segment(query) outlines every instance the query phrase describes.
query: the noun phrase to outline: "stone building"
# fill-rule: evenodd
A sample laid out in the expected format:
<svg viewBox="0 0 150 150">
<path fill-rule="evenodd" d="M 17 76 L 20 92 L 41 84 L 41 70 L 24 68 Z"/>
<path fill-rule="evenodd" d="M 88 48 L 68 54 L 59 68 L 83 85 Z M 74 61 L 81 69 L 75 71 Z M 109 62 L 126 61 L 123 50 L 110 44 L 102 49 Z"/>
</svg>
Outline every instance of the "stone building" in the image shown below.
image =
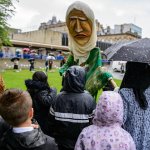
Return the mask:
<svg viewBox="0 0 150 150">
<path fill-rule="evenodd" d="M 54 15 L 52 18 L 52 20 L 50 20 L 46 23 L 41 23 L 38 29 L 38 30 L 20 33 L 14 33 L 12 36 L 12 40 L 19 40 L 29 42 L 33 42 L 45 44 L 63 46 L 68 46 L 69 44 L 67 32 L 68 32 L 66 25 L 66 23 L 59 20 L 58 22 L 57 19 Z M 105 29 L 103 26 L 98 20 L 96 20 L 97 30 L 97 34 L 98 38 L 97 42 L 97 46 L 101 46 L 100 45 L 102 42 L 110 44 L 108 43 L 111 43 L 112 44 L 118 41 L 124 41 L 133 40 L 141 38 L 142 30 L 141 28 L 133 24 L 129 24 L 115 25 L 113 30 L 112 28 L 111 30 L 110 26 L 107 26 Z"/>
<path fill-rule="evenodd" d="M 54 31 L 49 28 L 44 28 L 46 29 L 32 31 L 20 33 L 18 34 L 14 34 L 12 40 L 17 40 L 29 42 L 35 42 L 45 44 L 56 45 L 61 46 L 62 44 L 62 33 L 57 31 Z"/>
<path fill-rule="evenodd" d="M 99 34 L 97 40 L 102 42 L 113 43 L 111 44 L 121 41 L 128 41 L 135 40 L 141 38 L 141 36 L 139 36 L 130 32 L 126 32 L 126 33 L 111 34 L 100 35 Z"/>
</svg>

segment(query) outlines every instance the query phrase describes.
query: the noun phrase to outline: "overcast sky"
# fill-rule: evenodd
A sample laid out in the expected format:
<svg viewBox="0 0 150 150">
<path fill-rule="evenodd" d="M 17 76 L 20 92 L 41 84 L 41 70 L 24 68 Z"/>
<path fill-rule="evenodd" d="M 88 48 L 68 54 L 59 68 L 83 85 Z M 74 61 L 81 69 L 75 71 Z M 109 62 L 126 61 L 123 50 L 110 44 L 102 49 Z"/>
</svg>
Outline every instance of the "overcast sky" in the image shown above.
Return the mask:
<svg viewBox="0 0 150 150">
<path fill-rule="evenodd" d="M 115 24 L 132 23 L 142 28 L 142 37 L 149 37 L 150 39 L 150 19 L 149 21 L 150 15 L 150 0 L 80 0 L 88 4 L 93 10 L 95 14 L 95 18 L 98 19 L 101 24 L 105 27 L 109 25 L 113 29 Z M 30 30 L 37 29 L 40 25 L 41 22 L 46 22 L 51 19 L 54 14 L 57 18 L 57 20 L 65 21 L 65 14 L 68 7 L 68 6 L 76 0 L 19 0 L 19 3 L 14 2 L 16 8 L 15 10 L 16 12 L 12 18 L 8 20 L 8 22 L 11 26 L 12 27 L 21 29 L 25 31 Z"/>
</svg>

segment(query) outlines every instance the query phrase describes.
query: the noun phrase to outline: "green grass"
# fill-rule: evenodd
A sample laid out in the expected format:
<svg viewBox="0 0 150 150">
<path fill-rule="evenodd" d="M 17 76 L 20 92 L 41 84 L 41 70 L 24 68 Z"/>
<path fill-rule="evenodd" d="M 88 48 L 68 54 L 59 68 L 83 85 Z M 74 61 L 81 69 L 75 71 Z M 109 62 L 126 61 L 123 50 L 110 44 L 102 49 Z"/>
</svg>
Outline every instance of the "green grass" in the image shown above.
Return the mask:
<svg viewBox="0 0 150 150">
<path fill-rule="evenodd" d="M 32 77 L 33 72 L 31 72 L 28 70 L 23 70 L 19 72 L 15 72 L 12 70 L 7 70 L 1 73 L 4 79 L 4 81 L 7 89 L 8 88 L 19 88 L 25 90 L 26 90 L 26 85 L 25 87 L 24 81 L 27 79 L 31 79 Z M 58 70 L 53 70 L 53 72 L 48 72 L 48 81 L 50 86 L 52 87 L 56 87 L 57 91 L 59 92 L 62 86 L 61 85 L 62 81 L 62 77 L 59 75 Z M 121 83 L 121 80 L 119 80 L 115 79 L 115 83 L 116 82 L 119 87 Z M 98 98 L 102 91 L 103 90 L 100 90 L 97 97 Z"/>
<path fill-rule="evenodd" d="M 12 70 L 6 70 L 6 71 L 1 73 L 4 79 L 4 81 L 7 89 L 8 88 L 20 88 L 24 90 L 26 90 L 26 85 L 25 87 L 24 81 L 27 79 L 32 79 L 32 76 L 34 72 L 30 72 L 29 70 L 23 70 L 19 72 L 16 72 Z M 62 81 L 61 77 L 62 78 L 59 74 L 57 70 L 52 70 L 55 72 L 48 72 L 48 81 L 50 86 L 52 87 L 56 87 L 58 91 L 61 89 L 61 79 Z"/>
<path fill-rule="evenodd" d="M 122 81 L 123 80 L 114 79 L 117 85 L 120 86 Z"/>
<path fill-rule="evenodd" d="M 120 86 L 121 82 L 121 80 L 115 79 L 113 80 L 116 82 L 117 86 Z M 102 91 L 101 89 L 98 93 L 97 97 L 97 101 L 98 101 L 100 94 L 101 96 Z"/>
</svg>

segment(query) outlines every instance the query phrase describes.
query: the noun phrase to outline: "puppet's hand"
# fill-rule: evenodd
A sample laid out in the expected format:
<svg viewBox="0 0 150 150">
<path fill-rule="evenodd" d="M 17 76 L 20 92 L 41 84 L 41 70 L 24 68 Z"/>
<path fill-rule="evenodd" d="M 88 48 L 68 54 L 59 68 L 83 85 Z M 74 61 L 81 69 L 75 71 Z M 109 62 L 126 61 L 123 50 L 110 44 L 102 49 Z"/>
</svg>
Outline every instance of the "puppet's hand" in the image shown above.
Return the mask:
<svg viewBox="0 0 150 150">
<path fill-rule="evenodd" d="M 119 89 L 118 85 L 116 88 L 115 86 L 114 92 L 117 92 L 118 94 Z"/>
<path fill-rule="evenodd" d="M 82 67 L 85 66 L 85 63 L 83 63 L 79 65 Z"/>
</svg>

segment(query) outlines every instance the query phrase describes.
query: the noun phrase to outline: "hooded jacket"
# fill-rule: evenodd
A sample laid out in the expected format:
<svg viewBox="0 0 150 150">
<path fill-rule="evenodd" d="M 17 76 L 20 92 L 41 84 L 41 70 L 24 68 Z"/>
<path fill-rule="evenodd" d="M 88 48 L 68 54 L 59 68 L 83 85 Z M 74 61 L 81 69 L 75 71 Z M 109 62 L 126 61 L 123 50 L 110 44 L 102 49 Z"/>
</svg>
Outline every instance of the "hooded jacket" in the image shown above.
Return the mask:
<svg viewBox="0 0 150 150">
<path fill-rule="evenodd" d="M 10 125 L 7 124 L 1 116 L 0 117 L 0 139 L 4 133 L 11 128 Z"/>
<path fill-rule="evenodd" d="M 95 116 L 93 120 L 93 125 L 90 126 L 84 129 L 83 130 L 78 138 L 78 140 L 75 147 L 75 150 L 82 150 L 84 149 L 93 150 L 136 150 L 135 145 L 132 138 L 128 132 L 121 128 L 121 126 L 123 122 L 123 103 L 121 98 L 119 94 L 115 92 L 111 91 L 107 91 L 102 94 L 96 107 L 95 114 Z"/>
<path fill-rule="evenodd" d="M 0 149 L 3 150 L 58 150 L 57 146 L 53 138 L 47 136 L 43 134 L 41 130 L 39 129 L 35 129 L 31 131 L 22 133 L 13 133 L 12 129 L 9 130 L 9 131 L 4 134 L 3 138 L 0 139 Z"/>
<path fill-rule="evenodd" d="M 85 79 L 85 73 L 84 68 L 83 68 L 79 66 L 71 66 L 67 71 L 64 78 L 63 83 L 63 88 L 62 92 L 58 94 L 55 101 L 50 110 L 49 126 L 50 130 L 50 135 L 54 136 L 59 146 L 70 149 L 74 149 L 75 144 L 78 137 L 78 136 L 84 127 L 88 126 L 90 124 L 90 120 L 92 117 L 92 113 L 95 108 L 95 103 L 93 97 L 86 91 L 84 91 Z"/>
<path fill-rule="evenodd" d="M 49 112 L 50 107 L 55 98 L 57 93 L 55 88 L 50 88 L 46 83 L 39 81 L 37 81 L 29 79 L 25 81 L 26 86 L 28 91 L 30 94 L 32 98 L 34 111 L 34 118 L 36 119 L 40 126 L 43 132 L 46 133 L 47 127 L 47 120 Z"/>
</svg>

